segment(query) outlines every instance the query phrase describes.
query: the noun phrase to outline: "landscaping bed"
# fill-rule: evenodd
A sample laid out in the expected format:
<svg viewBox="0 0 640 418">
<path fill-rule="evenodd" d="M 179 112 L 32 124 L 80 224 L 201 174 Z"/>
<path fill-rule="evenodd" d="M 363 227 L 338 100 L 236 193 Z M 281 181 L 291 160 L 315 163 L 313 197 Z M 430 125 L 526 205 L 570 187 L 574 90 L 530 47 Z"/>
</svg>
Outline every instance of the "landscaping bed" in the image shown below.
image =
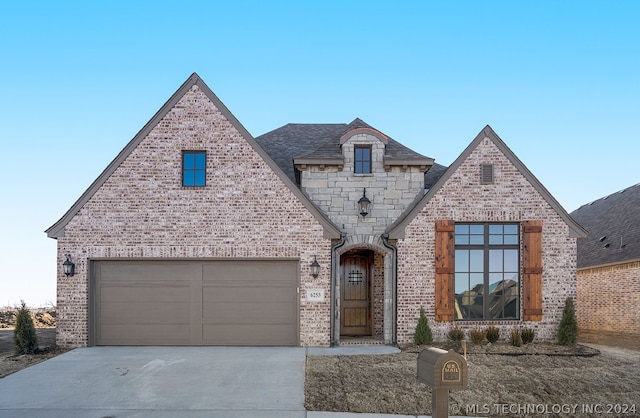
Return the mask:
<svg viewBox="0 0 640 418">
<path fill-rule="evenodd" d="M 551 416 L 566 417 L 613 416 L 640 417 L 640 352 L 609 348 L 598 350 L 582 345 L 570 347 L 533 343 L 518 348 L 505 344 L 485 344 L 468 347 L 469 384 L 466 390 L 450 391 L 449 402 L 449 415 L 494 416 Z M 431 415 L 431 393 L 428 387 L 416 379 L 417 355 L 425 346 L 407 346 L 401 353 L 388 355 L 327 356 L 307 357 L 305 389 L 305 407 L 309 410 L 345 412 L 400 414 L 407 415 Z"/>
</svg>

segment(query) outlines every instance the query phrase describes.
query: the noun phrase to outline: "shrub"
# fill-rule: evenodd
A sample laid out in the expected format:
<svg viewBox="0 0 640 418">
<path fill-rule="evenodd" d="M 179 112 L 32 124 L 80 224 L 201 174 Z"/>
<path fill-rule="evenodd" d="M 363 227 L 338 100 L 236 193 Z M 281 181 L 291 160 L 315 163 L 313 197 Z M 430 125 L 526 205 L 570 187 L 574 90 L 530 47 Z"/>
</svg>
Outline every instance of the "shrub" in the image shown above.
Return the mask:
<svg viewBox="0 0 640 418">
<path fill-rule="evenodd" d="M 572 345 L 577 342 L 578 332 L 578 328 L 574 304 L 573 299 L 567 298 L 565 302 L 563 313 L 558 332 L 558 343 L 562 345 Z"/>
<path fill-rule="evenodd" d="M 448 333 L 448 339 L 455 342 L 459 342 L 463 340 L 464 340 L 465 336 L 464 331 L 459 328 L 456 325 L 455 327 L 451 329 Z"/>
<path fill-rule="evenodd" d="M 512 346 L 519 347 L 522 345 L 522 342 L 520 330 L 514 328 L 511 332 L 510 337 L 510 341 L 509 341 Z"/>
<path fill-rule="evenodd" d="M 414 337 L 414 343 L 418 345 L 429 344 L 433 343 L 433 338 L 432 331 L 429 325 L 423 309 L 424 308 L 420 307 L 420 316 L 415 330 Z"/>
<path fill-rule="evenodd" d="M 21 306 L 18 310 L 14 334 L 14 349 L 16 355 L 23 354 L 34 354 L 38 349 L 37 337 L 34 324 L 29 310 L 26 306 L 25 302 L 21 300 Z"/>
<path fill-rule="evenodd" d="M 484 340 L 486 335 L 486 331 L 477 328 L 469 331 L 469 335 L 471 342 L 475 344 L 479 344 Z"/>
<path fill-rule="evenodd" d="M 530 328 L 523 328 L 521 331 L 521 336 L 522 342 L 523 344 L 527 344 L 533 342 L 535 336 L 535 332 L 534 329 Z"/>
<path fill-rule="evenodd" d="M 499 338 L 500 334 L 500 332 L 499 328 L 493 326 L 489 326 L 486 331 L 486 336 L 487 340 L 491 343 L 495 343 Z"/>
</svg>

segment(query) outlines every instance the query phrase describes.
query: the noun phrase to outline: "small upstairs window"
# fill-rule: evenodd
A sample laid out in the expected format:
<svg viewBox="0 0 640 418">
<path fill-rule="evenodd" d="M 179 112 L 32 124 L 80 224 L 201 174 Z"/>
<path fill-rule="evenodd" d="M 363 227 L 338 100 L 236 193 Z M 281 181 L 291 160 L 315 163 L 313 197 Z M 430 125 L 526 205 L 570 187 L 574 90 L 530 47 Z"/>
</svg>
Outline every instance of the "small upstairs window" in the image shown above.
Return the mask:
<svg viewBox="0 0 640 418">
<path fill-rule="evenodd" d="M 371 146 L 355 146 L 354 153 L 354 174 L 370 174 L 372 165 L 371 160 Z"/>
<path fill-rule="evenodd" d="M 206 185 L 206 151 L 183 151 L 182 156 L 182 185 L 185 187 L 202 187 Z"/>
</svg>

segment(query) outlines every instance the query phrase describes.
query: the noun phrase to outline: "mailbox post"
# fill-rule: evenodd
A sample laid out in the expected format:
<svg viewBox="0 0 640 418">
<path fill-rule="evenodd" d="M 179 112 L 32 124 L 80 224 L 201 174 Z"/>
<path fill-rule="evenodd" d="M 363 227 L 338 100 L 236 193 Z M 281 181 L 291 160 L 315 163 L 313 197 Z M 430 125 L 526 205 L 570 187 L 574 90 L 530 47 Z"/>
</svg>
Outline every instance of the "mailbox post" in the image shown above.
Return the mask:
<svg viewBox="0 0 640 418">
<path fill-rule="evenodd" d="M 417 365 L 417 376 L 418 380 L 430 386 L 432 390 L 432 414 L 433 418 L 448 418 L 448 401 L 449 389 L 463 389 L 467 387 L 468 381 L 468 368 L 466 360 L 460 355 L 453 350 L 446 351 L 438 348 L 431 348 L 423 350 L 418 356 Z"/>
</svg>

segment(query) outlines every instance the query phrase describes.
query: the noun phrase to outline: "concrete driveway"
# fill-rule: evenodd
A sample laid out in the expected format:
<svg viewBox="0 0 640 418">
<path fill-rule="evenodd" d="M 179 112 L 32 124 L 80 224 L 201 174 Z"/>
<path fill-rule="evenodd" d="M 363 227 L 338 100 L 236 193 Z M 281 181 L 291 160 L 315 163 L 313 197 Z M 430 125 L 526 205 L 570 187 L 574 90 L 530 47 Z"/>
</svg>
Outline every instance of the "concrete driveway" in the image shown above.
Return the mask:
<svg viewBox="0 0 640 418">
<path fill-rule="evenodd" d="M 74 350 L 6 377 L 0 380 L 0 417 L 92 417 L 101 418 L 124 417 L 224 417 L 229 418 L 252 417 L 302 418 L 306 416 L 304 405 L 304 382 L 305 348 L 296 347 L 93 347 Z"/>
</svg>

